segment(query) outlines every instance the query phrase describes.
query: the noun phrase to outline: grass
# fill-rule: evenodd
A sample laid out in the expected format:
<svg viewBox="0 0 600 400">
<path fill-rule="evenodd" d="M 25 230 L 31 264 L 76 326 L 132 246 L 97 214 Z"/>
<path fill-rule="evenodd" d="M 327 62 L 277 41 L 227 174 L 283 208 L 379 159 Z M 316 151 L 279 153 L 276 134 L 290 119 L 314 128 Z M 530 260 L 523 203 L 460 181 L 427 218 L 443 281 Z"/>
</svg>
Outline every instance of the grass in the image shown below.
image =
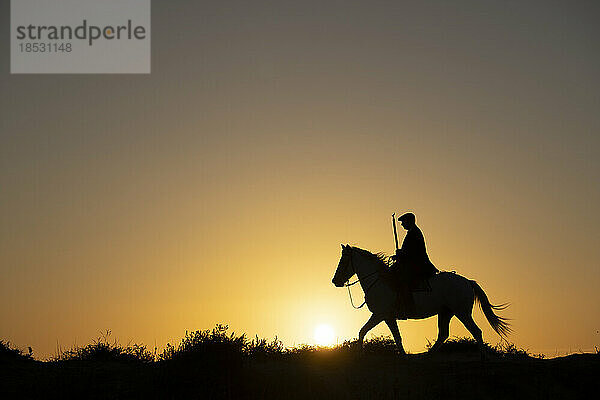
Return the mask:
<svg viewBox="0 0 600 400">
<path fill-rule="evenodd" d="M 91 343 L 83 347 L 75 347 L 66 351 L 61 351 L 55 356 L 50 359 L 55 362 L 76 361 L 106 361 L 129 362 L 138 362 L 147 363 L 155 361 L 155 354 L 149 351 L 145 345 L 134 344 L 125 346 L 120 345 L 117 341 L 110 342 L 111 331 L 107 330 Z"/>
<path fill-rule="evenodd" d="M 90 344 L 60 352 L 49 361 L 56 362 L 81 361 L 103 361 L 148 363 L 181 362 L 190 362 L 206 359 L 221 359 L 259 360 L 289 358 L 319 354 L 332 356 L 353 353 L 357 347 L 357 341 L 345 341 L 341 344 L 331 347 L 308 345 L 301 345 L 293 347 L 284 347 L 283 343 L 276 337 L 272 340 L 256 337 L 249 340 L 245 334 L 230 333 L 227 325 L 218 324 L 212 329 L 187 332 L 179 344 L 175 345 L 168 343 L 162 352 L 158 353 L 156 349 L 152 352 L 143 344 L 129 344 L 125 346 L 110 340 L 111 332 L 106 331 Z M 495 346 L 485 343 L 487 354 L 500 358 L 511 359 L 543 358 L 543 355 L 531 354 L 526 350 L 518 348 L 512 343 L 503 342 Z M 362 353 L 367 356 L 395 355 L 396 351 L 392 336 L 378 336 L 365 340 Z M 439 350 L 439 354 L 463 354 L 478 353 L 479 349 L 474 339 L 466 337 L 455 337 L 447 340 Z M 24 354 L 16 349 L 9 349 L 8 345 L 0 341 L 2 354 L 14 354 L 13 357 L 32 359 L 32 354 Z M 428 341 L 427 350 L 433 344 Z"/>
<path fill-rule="evenodd" d="M 163 351 L 151 351 L 141 344 L 122 345 L 111 339 L 111 332 L 107 331 L 87 345 L 60 352 L 48 362 L 34 362 L 31 350 L 28 354 L 11 346 L 8 342 L 0 341 L 0 390 L 6 399 L 70 398 L 103 399 L 189 399 L 193 398 L 222 399 L 345 399 L 418 399 L 441 398 L 450 399 L 511 398 L 580 398 L 588 387 L 595 384 L 600 367 L 598 352 L 564 359 L 543 360 L 509 343 L 493 346 L 485 344 L 491 361 L 481 364 L 478 347 L 472 338 L 450 338 L 435 356 L 414 355 L 405 360 L 398 359 L 393 339 L 388 336 L 372 337 L 364 342 L 364 351 L 357 352 L 357 341 L 347 341 L 332 348 L 306 345 L 287 348 L 276 338 L 270 340 L 229 332 L 227 325 L 217 325 L 213 329 L 188 332 L 178 344 L 168 344 Z"/>
<path fill-rule="evenodd" d="M 180 344 L 176 347 L 168 343 L 164 351 L 157 356 L 157 361 L 190 360 L 217 355 L 227 357 L 234 355 L 242 354 L 247 346 L 247 342 L 245 334 L 236 336 L 235 332 L 228 334 L 228 326 L 219 324 L 214 329 L 208 330 L 189 332 L 186 333 Z"/>
<path fill-rule="evenodd" d="M 10 342 L 6 341 L 0 340 L 0 362 L 21 361 L 28 361 L 33 360 L 33 351 L 31 347 L 28 348 L 28 353 L 25 353 L 21 350 L 10 346 Z"/>
<path fill-rule="evenodd" d="M 495 357 L 514 360 L 517 359 L 527 359 L 531 358 L 542 359 L 546 356 L 542 354 L 530 354 L 527 350 L 516 347 L 514 344 L 504 341 L 499 344 L 493 346 L 488 343 L 484 343 L 485 350 L 487 354 Z M 469 337 L 453 337 L 446 340 L 443 345 L 439 348 L 439 353 L 445 354 L 472 353 L 479 352 L 479 348 L 475 340 Z M 426 348 L 429 349 L 433 346 L 433 342 L 428 341 Z"/>
</svg>

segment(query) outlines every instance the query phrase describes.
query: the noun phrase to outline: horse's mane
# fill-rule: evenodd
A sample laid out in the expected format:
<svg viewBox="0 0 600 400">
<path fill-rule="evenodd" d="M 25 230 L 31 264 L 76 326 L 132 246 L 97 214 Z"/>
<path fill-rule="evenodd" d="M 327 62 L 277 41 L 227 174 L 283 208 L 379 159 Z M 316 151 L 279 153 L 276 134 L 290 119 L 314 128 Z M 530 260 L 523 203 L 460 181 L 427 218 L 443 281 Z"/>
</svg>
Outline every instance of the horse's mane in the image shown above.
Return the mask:
<svg viewBox="0 0 600 400">
<path fill-rule="evenodd" d="M 391 258 L 383 252 L 373 253 L 367 250 L 359 248 L 353 245 L 352 248 L 363 255 L 372 259 L 378 264 L 380 268 L 384 269 L 388 269 L 391 264 Z"/>
</svg>

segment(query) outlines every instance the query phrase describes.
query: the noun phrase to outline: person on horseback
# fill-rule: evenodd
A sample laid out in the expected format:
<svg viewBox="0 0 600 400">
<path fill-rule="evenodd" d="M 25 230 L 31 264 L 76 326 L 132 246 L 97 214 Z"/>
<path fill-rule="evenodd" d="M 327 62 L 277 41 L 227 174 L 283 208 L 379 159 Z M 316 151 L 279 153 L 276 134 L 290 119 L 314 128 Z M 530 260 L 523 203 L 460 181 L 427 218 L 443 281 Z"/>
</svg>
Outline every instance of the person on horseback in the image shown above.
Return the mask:
<svg viewBox="0 0 600 400">
<path fill-rule="evenodd" d="M 391 269 L 399 294 L 399 299 L 403 306 L 404 318 L 409 314 L 414 311 L 414 300 L 411 292 L 422 282 L 440 271 L 430 261 L 426 251 L 425 240 L 422 232 L 416 224 L 416 216 L 412 213 L 405 213 L 397 219 L 407 232 L 401 247 L 392 258 L 394 262 Z"/>
</svg>

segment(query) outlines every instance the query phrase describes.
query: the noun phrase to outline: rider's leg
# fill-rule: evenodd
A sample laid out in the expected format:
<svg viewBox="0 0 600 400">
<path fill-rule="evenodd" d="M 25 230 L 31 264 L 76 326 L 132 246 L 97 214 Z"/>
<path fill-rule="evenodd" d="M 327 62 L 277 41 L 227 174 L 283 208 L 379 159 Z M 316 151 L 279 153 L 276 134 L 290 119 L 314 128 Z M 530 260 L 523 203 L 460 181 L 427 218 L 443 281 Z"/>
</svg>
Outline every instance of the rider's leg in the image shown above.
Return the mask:
<svg viewBox="0 0 600 400">
<path fill-rule="evenodd" d="M 413 293 L 410 286 L 404 282 L 405 283 L 401 284 L 398 290 L 399 302 L 399 314 L 398 319 L 402 319 L 404 320 L 411 317 L 415 313 L 416 309 L 414 300 Z"/>
<path fill-rule="evenodd" d="M 406 291 L 406 308 L 407 316 L 409 317 L 416 313 L 416 305 L 414 299 L 412 288 L 413 287 L 409 287 Z"/>
<path fill-rule="evenodd" d="M 438 314 L 438 335 L 437 339 L 435 343 L 429 350 L 430 353 L 439 349 L 439 348 L 449 336 L 449 327 L 450 321 L 454 314 L 449 310 L 445 309 Z"/>
<path fill-rule="evenodd" d="M 399 354 L 404 355 L 406 354 L 402 344 L 402 340 L 400 334 L 396 319 L 394 318 L 390 318 L 392 319 L 385 319 L 385 321 L 389 328 L 394 338 L 396 345 Z"/>
<path fill-rule="evenodd" d="M 407 280 L 406 276 L 399 275 L 396 282 L 397 297 L 398 319 L 405 320 L 414 312 L 414 301 L 408 280 Z"/>
<path fill-rule="evenodd" d="M 368 332 L 383 320 L 384 319 L 380 317 L 373 314 L 360 330 L 359 333 L 358 342 L 359 348 L 361 348 L 362 349 L 364 337 Z"/>
</svg>

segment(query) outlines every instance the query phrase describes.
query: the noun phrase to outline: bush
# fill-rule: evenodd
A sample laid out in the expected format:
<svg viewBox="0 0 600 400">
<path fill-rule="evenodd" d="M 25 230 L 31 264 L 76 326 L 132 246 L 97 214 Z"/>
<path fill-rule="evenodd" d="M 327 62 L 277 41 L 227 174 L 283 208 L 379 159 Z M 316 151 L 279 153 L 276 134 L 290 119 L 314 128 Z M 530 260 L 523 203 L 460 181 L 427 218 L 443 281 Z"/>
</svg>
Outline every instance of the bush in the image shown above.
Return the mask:
<svg viewBox="0 0 600 400">
<path fill-rule="evenodd" d="M 24 354 L 20 349 L 10 347 L 10 342 L 6 341 L 0 340 L 0 361 L 4 361 L 27 360 L 33 360 L 32 351 L 31 347 L 28 348 L 28 354 Z"/>
<path fill-rule="evenodd" d="M 242 356 L 247 346 L 247 342 L 245 334 L 236 337 L 235 333 L 227 334 L 228 325 L 217 324 L 215 328 L 211 330 L 207 330 L 191 332 L 187 332 L 179 345 L 175 347 L 168 343 L 164 351 L 157 357 L 159 361 L 191 359 L 211 357 L 234 356 Z"/>
<path fill-rule="evenodd" d="M 518 348 L 514 344 L 506 342 L 504 342 L 494 347 L 494 348 L 498 354 L 502 357 L 512 359 L 521 359 L 534 358 L 543 359 L 545 356 L 542 354 L 530 354 L 527 350 Z"/>
<path fill-rule="evenodd" d="M 107 361 L 130 362 L 137 362 L 148 363 L 154 361 L 155 357 L 144 345 L 134 344 L 123 347 L 115 341 L 111 344 L 109 340 L 112 331 L 108 330 L 91 343 L 83 347 L 76 347 L 64 352 L 59 352 L 59 354 L 51 359 L 51 361 Z"/>
<path fill-rule="evenodd" d="M 447 339 L 439 349 L 438 352 L 447 354 L 456 353 L 460 353 L 479 352 L 479 347 L 477 343 L 473 338 L 467 337 L 454 337 Z M 487 343 L 484 343 L 485 348 L 489 352 L 495 353 L 495 349 Z M 427 350 L 430 350 L 434 343 L 429 341 L 426 346 Z"/>
<path fill-rule="evenodd" d="M 286 348 L 281 351 L 283 355 L 298 357 L 313 355 L 334 356 L 345 356 L 355 354 L 358 349 L 358 340 L 353 340 L 349 341 L 347 340 L 340 344 L 330 347 L 326 347 L 303 344 L 292 348 Z M 396 355 L 396 348 L 395 341 L 389 336 L 382 335 L 366 339 L 363 343 L 362 353 L 372 355 Z"/>
<path fill-rule="evenodd" d="M 375 354 L 392 353 L 396 353 L 396 345 L 394 339 L 390 336 L 381 335 L 383 336 L 372 337 L 371 339 L 365 341 L 364 346 L 365 352 Z"/>
<path fill-rule="evenodd" d="M 315 355 L 331 357 L 353 354 L 357 348 L 357 340 L 347 341 L 333 347 L 324 347 L 304 344 L 287 349 L 277 337 L 270 341 L 257 336 L 248 341 L 245 334 L 228 333 L 228 325 L 218 324 L 211 330 L 199 330 L 191 332 L 186 331 L 185 336 L 177 346 L 168 343 L 162 353 L 150 352 L 145 345 L 135 344 L 123 346 L 109 339 L 112 331 L 108 330 L 90 344 L 83 347 L 75 347 L 67 351 L 62 351 L 50 361 L 106 361 L 150 363 L 156 361 L 188 361 L 194 363 L 202 360 L 224 362 L 222 365 L 238 365 L 244 360 L 263 360 L 273 358 L 291 357 L 295 358 Z M 511 343 L 502 342 L 494 346 L 484 342 L 487 353 L 502 358 L 511 359 L 544 358 L 544 354 L 531 354 Z M 391 336 L 376 336 L 364 341 L 363 347 L 364 353 L 374 355 L 393 355 L 397 353 L 395 342 Z M 449 339 L 440 347 L 439 352 L 444 354 L 479 353 L 479 347 L 474 339 L 469 337 L 454 337 Z M 9 342 L 0 340 L 0 361 L 21 359 L 26 360 L 33 360 L 31 348 L 28 355 L 17 349 L 11 348 Z M 428 342 L 427 349 L 431 348 L 434 343 Z M 596 348 L 595 352 L 600 355 L 600 349 Z"/>
<path fill-rule="evenodd" d="M 503 342 L 495 346 L 489 344 L 484 342 L 484 346 L 487 353 L 498 357 L 510 359 L 545 358 L 543 354 L 529 354 L 526 350 L 517 348 L 513 343 Z M 443 345 L 439 349 L 439 353 L 451 354 L 475 352 L 479 352 L 479 347 L 476 341 L 470 337 L 454 337 L 445 341 Z M 428 341 L 427 349 L 430 349 L 433 345 L 433 343 Z"/>
<path fill-rule="evenodd" d="M 270 342 L 265 339 L 262 339 L 255 335 L 255 339 L 247 343 L 244 350 L 244 354 L 249 357 L 254 358 L 265 358 L 269 357 L 280 356 L 284 354 L 285 350 L 282 342 L 276 337 Z"/>
</svg>

